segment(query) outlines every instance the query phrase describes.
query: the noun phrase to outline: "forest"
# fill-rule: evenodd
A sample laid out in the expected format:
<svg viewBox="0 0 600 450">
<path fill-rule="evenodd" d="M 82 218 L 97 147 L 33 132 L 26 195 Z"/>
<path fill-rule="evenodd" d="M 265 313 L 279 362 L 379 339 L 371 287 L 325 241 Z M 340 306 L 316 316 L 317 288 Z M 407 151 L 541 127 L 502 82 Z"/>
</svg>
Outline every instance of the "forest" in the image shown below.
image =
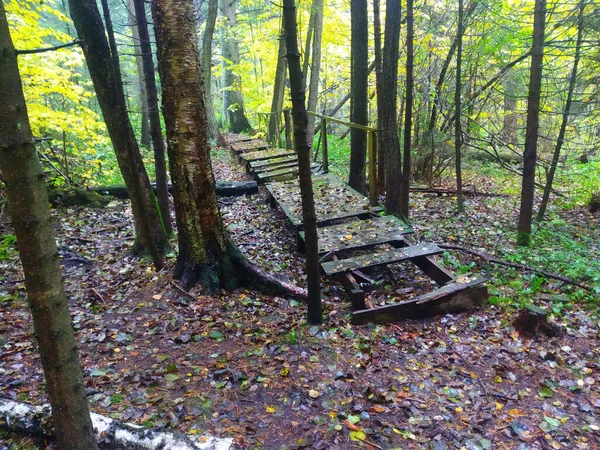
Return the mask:
<svg viewBox="0 0 600 450">
<path fill-rule="evenodd" d="M 0 450 L 224 449 L 600 449 L 600 2 L 594 0 L 46 0 L 0 0 Z"/>
</svg>

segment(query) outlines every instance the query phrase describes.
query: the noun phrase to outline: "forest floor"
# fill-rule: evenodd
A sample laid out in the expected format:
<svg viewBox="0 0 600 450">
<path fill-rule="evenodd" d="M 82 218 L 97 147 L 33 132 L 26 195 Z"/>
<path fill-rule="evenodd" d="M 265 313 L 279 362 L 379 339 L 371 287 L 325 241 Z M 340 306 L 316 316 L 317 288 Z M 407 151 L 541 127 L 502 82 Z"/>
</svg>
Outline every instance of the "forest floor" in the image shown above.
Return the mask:
<svg viewBox="0 0 600 450">
<path fill-rule="evenodd" d="M 240 449 L 424 449 L 464 448 L 469 449 L 600 449 L 600 328 L 596 297 L 571 286 L 511 269 L 488 266 L 457 253 L 444 255 L 443 259 L 454 271 L 480 273 L 490 279 L 491 304 L 483 309 L 467 313 L 399 322 L 394 325 L 353 327 L 349 323 L 349 304 L 340 286 L 323 279 L 324 325 L 306 326 L 304 305 L 296 301 L 245 290 L 206 297 L 198 287 L 186 294 L 170 277 L 174 257 L 166 270 L 156 274 L 149 261 L 136 260 L 129 254 L 133 241 L 129 203 L 116 200 L 103 209 L 65 208 L 54 210 L 65 281 L 85 373 L 90 403 L 95 412 L 153 427 L 170 427 L 185 433 L 231 436 Z M 468 198 L 466 214 L 456 217 L 453 197 L 417 194 L 412 197 L 414 239 L 465 245 L 570 276 L 600 270 L 595 264 L 599 250 L 598 219 L 582 208 L 562 214 L 540 229 L 551 233 L 526 253 L 513 248 L 518 207 L 518 197 Z M 0 263 L 0 396 L 38 404 L 45 402 L 44 383 L 16 250 L 6 244 Z M 282 212 L 269 210 L 263 189 L 258 196 L 220 199 L 223 216 L 236 244 L 258 265 L 303 286 L 302 257 L 296 250 L 294 236 Z M 431 288 L 427 278 L 403 264 L 371 272 L 378 283 L 367 291 L 372 304 L 402 300 Z M 511 326 L 520 305 L 531 303 L 553 310 L 553 320 L 566 329 L 563 338 L 525 340 Z M 214 163 L 217 180 L 245 179 L 245 172 L 218 150 Z M 53 444 L 0 433 L 0 448 L 45 448 Z M 7 223 L 0 224 L 0 237 L 11 232 Z M 487 180 L 480 179 L 480 185 L 485 191 Z"/>
</svg>

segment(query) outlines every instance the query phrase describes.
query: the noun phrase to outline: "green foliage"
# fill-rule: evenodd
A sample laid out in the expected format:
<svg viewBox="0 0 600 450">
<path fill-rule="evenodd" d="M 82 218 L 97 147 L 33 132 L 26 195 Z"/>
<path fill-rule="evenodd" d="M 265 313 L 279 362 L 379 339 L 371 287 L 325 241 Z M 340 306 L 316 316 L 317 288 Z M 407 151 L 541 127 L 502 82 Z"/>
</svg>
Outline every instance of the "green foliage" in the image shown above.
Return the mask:
<svg viewBox="0 0 600 450">
<path fill-rule="evenodd" d="M 17 243 L 16 236 L 12 234 L 8 234 L 0 237 L 0 261 L 7 261 L 17 250 Z"/>
<path fill-rule="evenodd" d="M 343 180 L 347 180 L 349 175 L 350 147 L 350 142 L 349 137 L 342 139 L 335 135 L 328 133 L 328 151 L 329 171 L 338 177 Z M 318 160 L 322 160 L 322 142 L 319 142 L 320 138 L 320 135 L 316 135 L 314 139 L 313 149 L 319 148 Z"/>
</svg>

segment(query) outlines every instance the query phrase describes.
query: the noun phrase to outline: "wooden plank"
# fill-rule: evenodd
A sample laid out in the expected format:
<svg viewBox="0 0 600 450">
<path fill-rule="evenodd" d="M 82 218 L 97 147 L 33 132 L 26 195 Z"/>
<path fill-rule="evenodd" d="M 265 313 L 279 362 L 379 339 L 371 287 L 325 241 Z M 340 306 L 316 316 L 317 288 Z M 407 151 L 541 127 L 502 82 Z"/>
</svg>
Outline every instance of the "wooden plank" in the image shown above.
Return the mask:
<svg viewBox="0 0 600 450">
<path fill-rule="evenodd" d="M 248 163 L 254 161 L 268 160 L 279 157 L 291 155 L 295 155 L 295 152 L 293 150 L 277 149 L 268 149 L 270 150 L 265 150 L 240 154 L 240 158 Z"/>
<path fill-rule="evenodd" d="M 431 256 L 425 256 L 412 259 L 411 262 L 421 269 L 422 271 L 439 285 L 442 286 L 454 281 L 455 277 L 452 273 L 436 261 L 435 257 Z M 406 239 L 393 245 L 400 248 L 412 245 L 409 240 Z"/>
<path fill-rule="evenodd" d="M 258 170 L 271 167 L 276 167 L 277 165 L 286 164 L 294 162 L 297 163 L 297 155 L 290 155 L 292 156 L 287 156 L 276 158 L 274 158 L 262 161 L 254 161 L 248 164 L 252 170 Z"/>
<path fill-rule="evenodd" d="M 340 251 L 363 248 L 390 243 L 398 247 L 405 247 L 408 245 L 401 245 L 404 239 L 404 235 L 414 231 L 402 221 L 394 216 L 377 216 L 377 217 L 349 222 L 337 225 L 321 227 L 318 230 L 319 253 L 322 254 L 331 251 Z M 304 240 L 304 233 L 300 231 L 300 237 Z"/>
<path fill-rule="evenodd" d="M 229 145 L 239 142 L 242 142 L 254 140 L 255 138 L 245 135 L 232 133 L 228 133 L 223 135 L 222 136 L 225 141 Z"/>
<path fill-rule="evenodd" d="M 295 167 L 279 168 L 279 169 L 267 172 L 257 173 L 256 176 L 257 182 L 279 181 L 277 180 L 283 181 L 281 177 L 292 178 L 298 174 L 298 166 L 293 166 Z"/>
<path fill-rule="evenodd" d="M 405 302 L 353 312 L 351 322 L 355 325 L 361 325 L 369 323 L 385 324 L 404 319 L 416 319 L 441 314 L 454 313 L 477 307 L 484 306 L 488 300 L 488 291 L 483 278 L 463 279 L 459 277 L 456 282 L 449 284 L 429 293 L 417 297 Z"/>
<path fill-rule="evenodd" d="M 268 144 L 264 141 L 260 139 L 253 139 L 255 140 L 237 142 L 230 145 L 231 149 L 236 153 L 253 152 L 269 148 Z"/>
<path fill-rule="evenodd" d="M 265 166 L 260 167 L 255 169 L 251 168 L 254 173 L 257 174 L 265 173 L 283 169 L 298 168 L 298 161 L 289 161 L 287 162 L 281 163 Z"/>
<path fill-rule="evenodd" d="M 413 246 L 381 252 L 359 256 L 357 257 L 323 263 L 321 266 L 326 275 L 330 276 L 336 273 L 369 267 L 373 267 L 412 259 L 417 257 L 438 254 L 444 251 L 434 244 L 419 244 Z"/>
</svg>

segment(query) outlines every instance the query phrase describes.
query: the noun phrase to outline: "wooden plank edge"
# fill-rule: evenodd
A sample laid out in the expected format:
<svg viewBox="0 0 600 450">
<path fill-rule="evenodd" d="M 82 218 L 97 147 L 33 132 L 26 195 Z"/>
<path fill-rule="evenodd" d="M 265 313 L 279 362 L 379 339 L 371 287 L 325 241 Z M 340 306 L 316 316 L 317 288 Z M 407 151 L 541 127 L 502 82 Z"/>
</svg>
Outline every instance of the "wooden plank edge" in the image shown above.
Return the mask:
<svg viewBox="0 0 600 450">
<path fill-rule="evenodd" d="M 436 290 L 401 303 L 393 304 L 371 309 L 367 309 L 353 312 L 351 322 L 355 325 L 363 325 L 369 323 L 384 324 L 406 319 L 416 319 L 443 314 L 462 312 L 470 309 L 484 306 L 488 300 L 488 290 L 486 280 L 482 278 L 477 278 L 466 283 L 456 282 L 446 285 Z"/>
</svg>

